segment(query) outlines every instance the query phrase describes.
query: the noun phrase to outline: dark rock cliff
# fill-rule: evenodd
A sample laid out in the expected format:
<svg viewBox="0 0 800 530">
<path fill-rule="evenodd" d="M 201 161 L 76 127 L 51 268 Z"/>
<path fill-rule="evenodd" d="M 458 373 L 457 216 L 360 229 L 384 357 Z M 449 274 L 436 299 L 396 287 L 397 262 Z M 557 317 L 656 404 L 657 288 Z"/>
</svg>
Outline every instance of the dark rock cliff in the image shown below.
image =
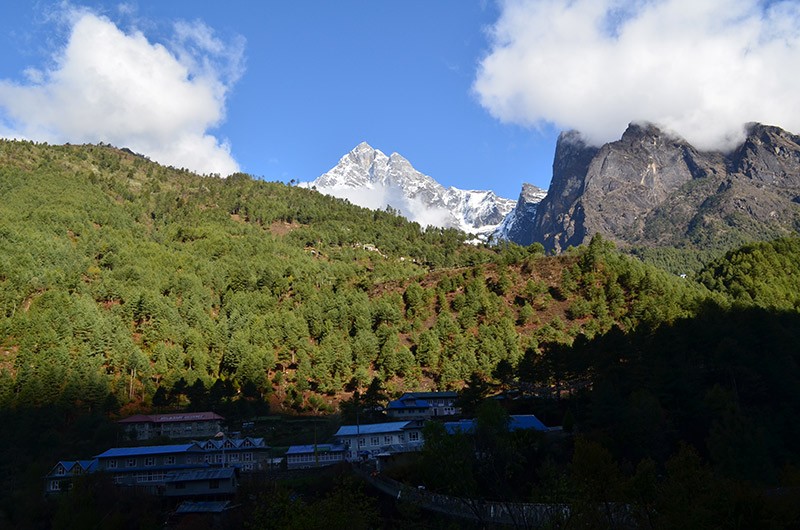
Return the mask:
<svg viewBox="0 0 800 530">
<path fill-rule="evenodd" d="M 495 232 L 494 237 L 499 240 L 508 240 L 524 246 L 530 245 L 533 241 L 532 236 L 533 235 L 532 224 L 536 216 L 536 212 L 539 204 L 548 192 L 536 186 L 524 182 L 520 195 L 514 208 L 505 218 Z"/>
<path fill-rule="evenodd" d="M 750 240 L 781 236 L 796 231 L 800 222 L 800 138 L 778 128 L 756 124 L 749 125 L 746 141 L 731 153 L 698 151 L 684 140 L 668 135 L 654 126 L 632 124 L 618 141 L 595 148 L 586 145 L 575 132 L 562 134 L 557 144 L 551 185 L 547 197 L 539 204 L 530 240 L 541 242 L 546 249 L 559 251 L 585 242 L 594 234 L 599 233 L 623 246 L 630 244 L 654 246 L 684 246 L 702 248 L 719 248 Z"/>
</svg>

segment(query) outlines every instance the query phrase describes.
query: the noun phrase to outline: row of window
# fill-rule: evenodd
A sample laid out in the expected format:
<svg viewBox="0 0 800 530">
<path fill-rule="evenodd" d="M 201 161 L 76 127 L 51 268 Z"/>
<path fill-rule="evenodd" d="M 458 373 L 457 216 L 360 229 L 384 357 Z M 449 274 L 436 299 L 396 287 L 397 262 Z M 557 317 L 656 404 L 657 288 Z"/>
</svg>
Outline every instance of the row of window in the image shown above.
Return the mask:
<svg viewBox="0 0 800 530">
<path fill-rule="evenodd" d="M 62 491 L 62 481 L 58 480 L 50 480 L 48 486 L 48 491 Z M 64 489 L 67 490 L 71 490 L 73 485 L 71 481 L 67 483 L 65 480 Z"/>
<path fill-rule="evenodd" d="M 251 462 L 253 459 L 253 455 L 250 451 L 245 453 L 232 453 L 225 455 L 225 462 L 239 462 L 241 460 L 245 462 Z M 202 461 L 208 463 L 223 463 L 223 454 L 205 454 Z M 116 469 L 123 466 L 121 459 L 112 459 L 107 462 L 107 469 Z M 152 467 L 157 465 L 157 457 L 143 457 L 143 463 L 144 467 Z M 132 457 L 125 460 L 125 467 L 138 467 L 140 460 Z M 176 465 L 176 456 L 164 456 L 162 465 Z M 190 464 L 195 463 L 195 458 L 192 456 L 186 456 L 185 463 Z M 63 468 L 59 468 L 56 472 L 59 476 L 64 474 Z M 200 463 L 200 458 L 198 455 L 196 463 Z"/>
<path fill-rule="evenodd" d="M 204 457 L 204 462 L 209 463 L 222 463 L 225 456 L 224 461 L 228 463 L 235 462 L 240 462 L 240 456 L 242 461 L 249 462 L 253 460 L 253 454 L 249 452 L 245 453 L 231 453 L 224 455 L 222 453 L 214 454 L 206 454 Z"/>
<path fill-rule="evenodd" d="M 288 458 L 293 462 L 305 462 L 328 461 L 338 461 L 343 459 L 341 453 L 321 453 L 316 455 L 312 454 L 307 454 L 293 455 Z"/>
<path fill-rule="evenodd" d="M 407 433 L 409 442 L 414 442 L 419 441 L 419 432 L 412 431 Z M 372 436 L 369 440 L 371 446 L 377 446 L 381 445 L 381 437 L 377 436 Z M 383 445 L 390 445 L 394 443 L 394 437 L 390 435 L 385 435 L 383 438 Z M 397 443 L 401 444 L 405 443 L 405 434 L 397 434 Z M 358 443 L 359 447 L 365 447 L 367 444 L 367 438 L 359 438 Z"/>
</svg>

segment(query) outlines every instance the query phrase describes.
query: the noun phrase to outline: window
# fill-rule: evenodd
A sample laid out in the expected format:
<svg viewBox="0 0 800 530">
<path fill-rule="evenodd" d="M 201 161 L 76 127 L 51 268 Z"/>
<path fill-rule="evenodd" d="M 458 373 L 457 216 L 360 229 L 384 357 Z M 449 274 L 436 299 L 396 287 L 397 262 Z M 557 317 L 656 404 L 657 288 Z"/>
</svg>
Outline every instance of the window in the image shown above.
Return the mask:
<svg viewBox="0 0 800 530">
<path fill-rule="evenodd" d="M 364 447 L 366 444 L 366 439 L 362 438 L 360 438 L 358 442 L 359 447 Z"/>
<path fill-rule="evenodd" d="M 374 435 L 371 439 L 371 445 L 375 446 L 379 445 L 380 441 L 379 442 L 379 437 L 375 436 Z"/>
<path fill-rule="evenodd" d="M 221 454 L 217 454 L 216 457 L 216 463 L 222 463 L 223 461 L 223 455 Z"/>
<path fill-rule="evenodd" d="M 66 471 L 64 467 L 60 465 L 59 465 L 56 470 L 56 472 L 55 474 L 59 476 L 62 476 L 66 474 Z"/>
<path fill-rule="evenodd" d="M 115 460 L 109 460 L 108 463 L 107 467 L 110 469 L 116 469 L 117 467 L 117 460 L 113 459 Z"/>
<path fill-rule="evenodd" d="M 251 461 L 252 459 L 252 453 L 248 452 L 246 453 L 244 453 L 243 456 L 244 461 Z"/>
<path fill-rule="evenodd" d="M 419 440 L 419 433 L 417 432 L 409 432 L 409 441 L 413 442 Z"/>
<path fill-rule="evenodd" d="M 398 436 L 398 439 L 400 443 L 405 443 L 405 435 L 402 433 L 401 432 Z"/>
<path fill-rule="evenodd" d="M 384 438 L 384 443 L 388 445 L 392 443 L 392 436 L 388 435 L 387 434 Z"/>
<path fill-rule="evenodd" d="M 155 458 L 153 457 L 146 457 L 145 460 L 145 466 L 155 466 Z"/>
<path fill-rule="evenodd" d="M 165 465 L 174 465 L 175 463 L 175 457 L 173 456 L 166 456 L 164 460 Z"/>
<path fill-rule="evenodd" d="M 136 465 L 136 459 L 134 458 L 129 458 L 127 461 L 127 467 L 135 467 Z"/>
<path fill-rule="evenodd" d="M 61 482 L 57 480 L 51 480 L 49 484 L 49 491 L 60 491 L 61 489 Z"/>
</svg>

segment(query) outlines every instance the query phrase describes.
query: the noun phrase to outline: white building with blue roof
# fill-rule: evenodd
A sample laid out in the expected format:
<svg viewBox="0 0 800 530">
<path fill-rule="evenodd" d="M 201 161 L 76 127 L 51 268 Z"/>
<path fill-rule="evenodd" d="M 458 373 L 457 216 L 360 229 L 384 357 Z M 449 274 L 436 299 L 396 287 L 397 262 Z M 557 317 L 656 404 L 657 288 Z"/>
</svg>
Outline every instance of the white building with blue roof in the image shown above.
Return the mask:
<svg viewBox="0 0 800 530">
<path fill-rule="evenodd" d="M 172 471 L 208 467 L 209 464 L 204 461 L 205 451 L 197 442 L 187 444 L 113 448 L 95 456 L 98 462 L 98 471 L 110 473 L 115 483 L 119 485 L 140 486 L 155 490 L 157 486 L 162 486 L 167 473 Z"/>
<path fill-rule="evenodd" d="M 460 409 L 454 405 L 459 395 L 455 392 L 406 392 L 399 398 L 388 403 L 386 411 L 390 418 L 398 420 L 425 420 L 433 418 L 453 416 L 461 413 Z"/>
<path fill-rule="evenodd" d="M 246 472 L 267 469 L 263 464 L 269 460 L 269 448 L 262 438 L 251 437 L 239 438 L 222 437 L 203 441 L 196 441 L 182 444 L 111 448 L 90 460 L 74 461 L 60 461 L 46 476 L 45 493 L 54 494 L 69 490 L 77 476 L 97 472 L 109 473 L 116 485 L 139 487 L 156 494 L 163 494 L 167 478 L 178 472 L 230 468 Z"/>
<path fill-rule="evenodd" d="M 341 444 L 313 444 L 309 445 L 294 445 L 289 448 L 285 455 L 287 470 L 308 468 L 323 467 L 340 463 L 344 461 L 347 450 L 346 446 Z"/>
<path fill-rule="evenodd" d="M 346 460 L 353 461 L 375 458 L 380 455 L 417 451 L 421 450 L 424 442 L 421 422 L 415 421 L 399 421 L 383 423 L 360 425 L 344 425 L 334 435 L 336 442 L 346 447 Z"/>
<path fill-rule="evenodd" d="M 71 490 L 75 479 L 91 473 L 97 470 L 98 464 L 97 458 L 92 460 L 60 461 L 54 467 L 46 476 L 45 494 L 55 494 Z"/>
</svg>

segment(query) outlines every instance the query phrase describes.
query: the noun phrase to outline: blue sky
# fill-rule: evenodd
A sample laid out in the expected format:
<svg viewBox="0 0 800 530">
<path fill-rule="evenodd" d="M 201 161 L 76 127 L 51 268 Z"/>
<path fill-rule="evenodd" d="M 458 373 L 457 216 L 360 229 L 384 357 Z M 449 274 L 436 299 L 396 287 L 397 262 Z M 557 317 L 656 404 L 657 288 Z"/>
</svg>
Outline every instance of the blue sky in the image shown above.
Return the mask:
<svg viewBox="0 0 800 530">
<path fill-rule="evenodd" d="M 758 121 L 800 131 L 800 4 L 795 0 L 572 0 L 276 0 L 262 1 L 141 0 L 132 2 L 5 2 L 0 16 L 0 136 L 63 143 L 105 142 L 129 147 L 163 163 L 223 175 L 236 169 L 270 180 L 312 180 L 334 166 L 341 157 L 363 140 L 388 154 L 398 151 L 418 169 L 445 184 L 467 189 L 491 189 L 503 197 L 516 198 L 524 181 L 548 188 L 556 139 L 560 129 L 578 129 L 591 144 L 617 140 L 631 121 L 650 121 L 702 148 L 731 148 L 741 141 L 744 122 Z"/>
<path fill-rule="evenodd" d="M 224 119 L 209 132 L 230 143 L 230 152 L 243 171 L 272 180 L 312 180 L 335 165 L 341 157 L 363 140 L 386 153 L 399 152 L 421 171 L 448 185 L 470 189 L 492 189 L 502 196 L 517 198 L 523 181 L 548 187 L 557 130 L 501 123 L 482 107 L 471 89 L 479 59 L 488 51 L 486 28 L 495 21 L 499 11 L 493 3 L 464 0 L 414 0 L 390 1 L 355 0 L 231 1 L 221 2 L 172 0 L 128 3 L 98 2 L 78 3 L 109 19 L 125 32 L 140 28 L 151 43 L 169 40 L 174 21 L 201 21 L 226 43 L 241 37 L 244 42 L 243 71 L 226 95 Z M 18 2 L 5 5 L 0 20 L 0 80 L 25 82 L 24 69 L 45 67 L 68 39 L 68 26 L 53 20 L 58 4 Z"/>
</svg>

